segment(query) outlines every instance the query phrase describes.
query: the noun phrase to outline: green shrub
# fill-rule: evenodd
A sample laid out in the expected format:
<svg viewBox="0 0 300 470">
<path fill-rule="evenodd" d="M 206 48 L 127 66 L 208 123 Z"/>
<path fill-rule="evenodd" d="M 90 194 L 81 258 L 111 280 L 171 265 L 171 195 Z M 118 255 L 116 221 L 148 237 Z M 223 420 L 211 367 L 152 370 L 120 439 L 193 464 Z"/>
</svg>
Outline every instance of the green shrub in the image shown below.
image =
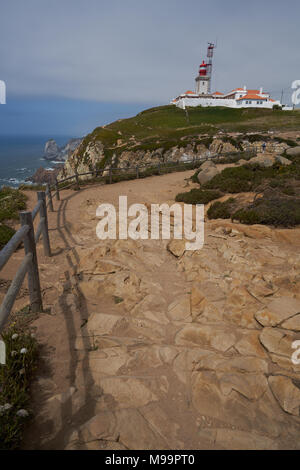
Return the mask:
<svg viewBox="0 0 300 470">
<path fill-rule="evenodd" d="M 259 199 L 249 206 L 236 212 L 232 216 L 232 220 L 238 220 L 242 223 L 249 224 L 261 224 L 279 226 L 288 227 L 292 227 L 300 224 L 300 199 L 287 199 L 278 197 L 270 199 L 264 197 Z"/>
<path fill-rule="evenodd" d="M 227 168 L 220 173 L 214 177 L 208 182 L 202 185 L 202 189 L 217 189 L 225 193 L 237 193 L 251 191 L 255 177 L 253 169 L 245 166 L 240 166 L 242 167 Z"/>
<path fill-rule="evenodd" d="M 213 191 L 198 189 L 195 188 L 190 191 L 185 193 L 181 193 L 177 194 L 176 199 L 177 202 L 183 202 L 187 204 L 206 204 L 209 202 L 222 196 L 222 195 L 223 194 L 218 191 Z"/>
<path fill-rule="evenodd" d="M 216 219 L 220 218 L 222 219 L 226 219 L 230 218 L 235 206 L 235 199 L 233 198 L 229 198 L 229 199 L 223 202 L 217 201 L 213 203 L 210 207 L 207 212 L 207 215 L 209 219 Z"/>
<path fill-rule="evenodd" d="M 3 220 L 18 219 L 19 217 L 19 211 L 26 209 L 26 204 L 27 196 L 20 191 L 9 187 L 3 187 L 0 191 L 0 222 L 5 221 Z"/>
<path fill-rule="evenodd" d="M 0 250 L 4 247 L 13 235 L 15 234 L 15 230 L 4 224 L 1 224 L 0 227 Z"/>
<path fill-rule="evenodd" d="M 285 143 L 291 147 L 295 147 L 298 146 L 298 143 L 290 139 L 286 139 L 279 137 L 275 137 L 275 141 L 277 141 L 279 143 Z"/>
<path fill-rule="evenodd" d="M 21 184 L 18 188 L 19 191 L 45 191 L 46 189 L 46 185 L 40 184 Z"/>
<path fill-rule="evenodd" d="M 259 134 L 250 134 L 252 135 L 247 135 L 247 140 L 251 143 L 257 142 L 260 141 L 266 141 L 270 140 L 270 137 Z"/>
</svg>

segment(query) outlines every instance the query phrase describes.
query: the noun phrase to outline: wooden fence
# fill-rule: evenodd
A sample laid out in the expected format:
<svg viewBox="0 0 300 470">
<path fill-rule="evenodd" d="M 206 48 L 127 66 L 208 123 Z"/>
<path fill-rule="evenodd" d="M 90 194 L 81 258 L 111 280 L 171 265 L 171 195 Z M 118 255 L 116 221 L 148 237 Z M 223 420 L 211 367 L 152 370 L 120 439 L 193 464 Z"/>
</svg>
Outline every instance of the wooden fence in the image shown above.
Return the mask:
<svg viewBox="0 0 300 470">
<path fill-rule="evenodd" d="M 0 252 L 0 272 L 17 249 L 18 249 L 22 242 L 24 246 L 24 257 L 10 286 L 5 296 L 0 308 L 0 334 L 6 323 L 26 275 L 28 275 L 28 284 L 31 312 L 38 312 L 43 310 L 36 245 L 42 235 L 44 256 L 51 257 L 51 251 L 48 227 L 48 223 L 47 210 L 53 211 L 52 193 L 55 194 L 57 200 L 60 200 L 60 190 L 66 188 L 75 184 L 77 189 L 80 189 L 80 178 L 90 176 L 98 181 L 112 184 L 115 177 L 121 176 L 125 178 L 131 175 L 130 179 L 134 179 L 147 176 L 153 174 L 159 174 L 186 170 L 199 167 L 205 161 L 209 159 L 220 160 L 224 155 L 219 154 L 210 156 L 182 161 L 159 163 L 156 166 L 152 164 L 123 168 L 115 168 L 111 167 L 104 169 L 94 169 L 88 172 L 73 175 L 56 182 L 51 187 L 48 183 L 46 191 L 37 191 L 37 203 L 32 212 L 28 211 L 24 211 L 20 212 L 20 219 L 21 227 L 13 236 Z M 35 232 L 33 223 L 35 219 L 39 215 L 40 219 Z"/>
<path fill-rule="evenodd" d="M 50 187 L 45 191 L 37 191 L 37 203 L 32 212 L 28 211 L 24 211 L 20 212 L 20 219 L 21 227 L 13 236 L 0 252 L 0 272 L 14 253 L 23 242 L 25 255 L 9 288 L 0 307 L 0 332 L 1 332 L 8 318 L 12 308 L 27 273 L 28 276 L 28 285 L 31 309 L 34 312 L 42 311 L 43 307 L 42 302 L 36 246 L 41 236 L 43 240 L 44 255 L 50 257 L 51 255 L 51 250 L 49 237 L 47 211 L 47 206 L 50 206 L 50 210 L 53 210 Z M 35 219 L 39 215 L 40 219 L 35 232 L 33 223 Z M 46 201 L 48 196 L 48 204 Z"/>
</svg>

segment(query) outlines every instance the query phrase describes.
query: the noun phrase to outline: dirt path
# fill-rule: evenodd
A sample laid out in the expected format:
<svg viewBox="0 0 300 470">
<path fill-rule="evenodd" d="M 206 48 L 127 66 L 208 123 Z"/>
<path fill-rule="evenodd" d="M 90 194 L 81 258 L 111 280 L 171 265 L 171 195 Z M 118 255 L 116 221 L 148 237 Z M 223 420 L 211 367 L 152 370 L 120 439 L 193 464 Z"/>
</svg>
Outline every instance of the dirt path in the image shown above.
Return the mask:
<svg viewBox="0 0 300 470">
<path fill-rule="evenodd" d="M 96 207 L 105 201 L 118 206 L 118 195 L 128 195 L 128 203 L 173 203 L 176 194 L 187 189 L 185 179 L 193 172 L 186 172 L 84 189 L 79 192 L 63 191 L 61 201 L 55 203 L 56 212 L 50 216 L 51 240 L 55 255 L 42 272 L 42 285 L 52 284 L 52 291 L 47 300 L 51 307 L 51 315 L 42 315 L 35 323 L 38 339 L 42 346 L 41 365 L 33 389 L 35 421 L 29 430 L 24 447 L 39 449 L 122 449 L 299 448 L 300 367 L 291 362 L 291 342 L 300 338 L 296 315 L 299 301 L 299 231 L 272 231 L 268 228 L 236 226 L 222 220 L 206 224 L 205 245 L 201 251 L 185 252 L 179 243 L 177 256 L 168 251 L 166 241 L 100 241 L 96 236 Z M 283 302 L 280 316 L 271 301 Z"/>
</svg>

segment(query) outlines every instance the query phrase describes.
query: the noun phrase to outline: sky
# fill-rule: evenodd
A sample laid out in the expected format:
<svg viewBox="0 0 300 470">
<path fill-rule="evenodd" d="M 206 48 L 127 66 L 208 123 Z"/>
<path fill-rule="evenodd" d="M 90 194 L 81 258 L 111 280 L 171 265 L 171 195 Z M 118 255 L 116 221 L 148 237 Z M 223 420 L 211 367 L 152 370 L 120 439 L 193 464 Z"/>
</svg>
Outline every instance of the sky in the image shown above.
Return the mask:
<svg viewBox="0 0 300 470">
<path fill-rule="evenodd" d="M 136 113 L 151 106 L 168 104 L 172 98 L 189 89 L 193 89 L 200 62 L 205 58 L 208 41 L 217 42 L 213 66 L 213 89 L 224 92 L 245 85 L 253 89 L 261 86 L 278 99 L 284 89 L 284 102 L 290 103 L 291 83 L 300 77 L 300 31 L 299 24 L 300 2 L 295 0 L 273 0 L 244 2 L 231 0 L 122 0 L 0 0 L 0 79 L 5 81 L 7 89 L 7 105 L 0 105 L 0 135 L 84 135 L 95 127 Z"/>
</svg>

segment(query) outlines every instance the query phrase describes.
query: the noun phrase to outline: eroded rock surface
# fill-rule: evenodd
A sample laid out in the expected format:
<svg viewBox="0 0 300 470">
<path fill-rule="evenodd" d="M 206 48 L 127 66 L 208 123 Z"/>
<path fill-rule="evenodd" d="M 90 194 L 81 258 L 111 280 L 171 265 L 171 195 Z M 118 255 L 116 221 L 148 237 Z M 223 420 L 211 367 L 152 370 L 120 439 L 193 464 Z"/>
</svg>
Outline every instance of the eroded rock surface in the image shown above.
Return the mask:
<svg viewBox="0 0 300 470">
<path fill-rule="evenodd" d="M 205 242 L 202 250 L 186 251 L 181 241 L 122 240 L 102 241 L 95 239 L 95 206 L 86 195 L 84 201 L 76 207 L 76 214 L 82 225 L 80 230 L 72 235 L 77 248 L 73 263 L 75 271 L 71 295 L 64 292 L 64 303 L 58 302 L 56 314 L 65 322 L 67 305 L 71 306 L 74 317 L 72 350 L 76 357 L 71 368 L 70 387 L 61 395 L 55 392 L 41 409 L 40 421 L 44 424 L 41 448 L 52 448 L 59 437 L 61 448 L 78 449 L 299 449 L 300 366 L 292 362 L 293 342 L 300 339 L 299 323 L 300 307 L 300 258 L 297 231 L 273 230 L 267 227 L 236 225 L 222 220 L 206 223 Z M 62 402 L 68 417 L 67 432 L 61 431 L 63 425 Z M 76 315 L 84 309 L 85 313 L 76 327 Z M 72 296 L 81 299 L 76 303 Z"/>
</svg>

